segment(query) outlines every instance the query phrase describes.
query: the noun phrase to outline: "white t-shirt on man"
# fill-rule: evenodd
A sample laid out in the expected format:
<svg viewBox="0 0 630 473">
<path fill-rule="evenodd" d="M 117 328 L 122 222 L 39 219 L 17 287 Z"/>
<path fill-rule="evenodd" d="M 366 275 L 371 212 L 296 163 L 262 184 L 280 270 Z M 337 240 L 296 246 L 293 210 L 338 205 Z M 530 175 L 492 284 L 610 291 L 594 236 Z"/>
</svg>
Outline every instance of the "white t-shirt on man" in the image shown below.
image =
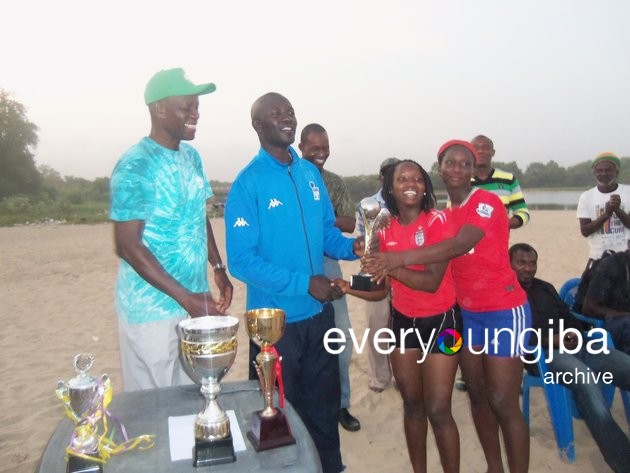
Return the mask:
<svg viewBox="0 0 630 473">
<path fill-rule="evenodd" d="M 587 237 L 590 249 L 589 258 L 594 259 L 599 259 L 605 250 L 620 251 L 628 250 L 628 242 L 630 239 L 630 229 L 625 227 L 617 215 L 613 214 L 603 225 L 600 229 Z M 618 188 L 611 192 L 605 193 L 600 192 L 596 186 L 582 193 L 579 199 L 577 210 L 577 219 L 587 218 L 593 221 L 600 217 L 605 211 L 605 205 L 610 200 L 610 196 L 614 194 L 620 195 L 621 199 L 621 209 L 626 213 L 630 208 L 630 185 L 618 184 Z"/>
</svg>

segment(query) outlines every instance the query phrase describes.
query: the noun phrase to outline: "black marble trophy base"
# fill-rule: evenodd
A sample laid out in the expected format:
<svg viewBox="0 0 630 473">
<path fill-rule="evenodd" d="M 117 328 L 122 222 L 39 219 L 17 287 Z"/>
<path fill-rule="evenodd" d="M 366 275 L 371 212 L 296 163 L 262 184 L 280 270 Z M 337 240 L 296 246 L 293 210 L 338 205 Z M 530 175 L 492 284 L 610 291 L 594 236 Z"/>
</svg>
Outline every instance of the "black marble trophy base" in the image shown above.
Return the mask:
<svg viewBox="0 0 630 473">
<path fill-rule="evenodd" d="M 103 464 L 96 461 L 81 457 L 69 455 L 66 471 L 68 473 L 103 473 Z"/>
<path fill-rule="evenodd" d="M 271 417 L 262 417 L 261 411 L 254 412 L 252 416 L 251 426 L 251 430 L 246 433 L 248 437 L 257 452 L 275 448 L 296 443 L 285 415 L 280 409 L 276 409 L 276 414 Z"/>
<path fill-rule="evenodd" d="M 373 276 L 368 274 L 356 274 L 351 276 L 350 286 L 352 290 L 368 291 L 372 291 L 379 290 L 384 288 L 384 280 L 378 283 L 378 284 L 372 281 Z"/>
<path fill-rule="evenodd" d="M 234 451 L 231 433 L 230 436 L 223 439 L 208 441 L 202 441 L 196 440 L 193 449 L 193 465 L 197 467 L 235 462 L 236 458 Z"/>
</svg>

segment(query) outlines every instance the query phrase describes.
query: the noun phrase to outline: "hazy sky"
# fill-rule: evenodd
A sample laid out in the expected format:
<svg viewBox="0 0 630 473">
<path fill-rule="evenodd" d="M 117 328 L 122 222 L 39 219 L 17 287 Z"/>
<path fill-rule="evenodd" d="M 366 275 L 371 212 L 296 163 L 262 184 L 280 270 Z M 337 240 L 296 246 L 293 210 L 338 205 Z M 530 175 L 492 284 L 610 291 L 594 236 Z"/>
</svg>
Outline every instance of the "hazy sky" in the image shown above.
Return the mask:
<svg viewBox="0 0 630 473">
<path fill-rule="evenodd" d="M 0 85 L 26 106 L 29 119 L 40 127 L 36 161 L 67 175 L 89 178 L 108 176 L 120 155 L 149 131 L 149 116 L 142 99 L 146 82 L 156 70 L 182 66 L 194 82 L 216 82 L 217 92 L 200 98 L 201 117 L 193 144 L 201 152 L 209 178 L 230 181 L 258 150 L 258 140 L 248 117 L 253 100 L 269 91 L 281 92 L 293 103 L 298 120 L 298 133 L 309 122 L 320 122 L 329 132 L 332 153 L 326 168 L 343 175 L 376 174 L 380 162 L 388 156 L 415 159 L 429 168 L 440 145 L 450 138 L 470 139 L 481 132 L 494 140 L 497 161 L 516 161 L 523 171 L 529 162 L 554 160 L 566 167 L 608 150 L 630 157 L 630 2 L 625 0 L 433 1 L 314 0 L 229 0 L 147 1 L 23 0 L 2 3 Z"/>
</svg>

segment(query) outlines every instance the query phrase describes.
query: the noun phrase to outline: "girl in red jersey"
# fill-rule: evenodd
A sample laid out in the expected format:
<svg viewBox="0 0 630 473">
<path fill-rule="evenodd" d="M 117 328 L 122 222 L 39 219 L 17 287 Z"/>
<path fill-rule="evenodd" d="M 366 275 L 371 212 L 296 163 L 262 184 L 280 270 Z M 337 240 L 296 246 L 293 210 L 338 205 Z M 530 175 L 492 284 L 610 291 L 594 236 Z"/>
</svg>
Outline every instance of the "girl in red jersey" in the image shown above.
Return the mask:
<svg viewBox="0 0 630 473">
<path fill-rule="evenodd" d="M 452 260 L 452 267 L 458 303 L 462 310 L 465 344 L 460 360 L 470 399 L 473 419 L 488 465 L 488 473 L 504 473 L 499 437 L 499 428 L 504 438 L 510 472 L 521 473 L 528 471 L 529 457 L 529 436 L 527 427 L 520 409 L 519 398 L 523 366 L 520 356 L 527 341 L 525 329 L 531 327 L 531 316 L 525 293 L 521 288 L 510 266 L 508 252 L 509 233 L 505 208 L 497 196 L 481 189 L 471 187 L 471 178 L 477 153 L 469 142 L 453 140 L 443 144 L 438 153 L 439 172 L 446 185 L 451 206 L 448 212 L 455 226 L 456 235 L 435 245 L 398 253 L 382 253 L 363 257 L 364 270 L 374 274 L 395 274 L 398 267 L 413 264 L 428 264 Z"/>
<path fill-rule="evenodd" d="M 426 449 L 427 426 L 431 423 L 444 472 L 454 473 L 459 471 L 459 436 L 457 427 L 451 413 L 451 394 L 458 363 L 457 348 L 451 349 L 461 329 L 460 315 L 455 306 L 455 290 L 448 262 L 424 265 L 415 265 L 397 268 L 387 282 L 385 289 L 371 292 L 355 291 L 344 281 L 336 281 L 347 293 L 370 300 L 383 299 L 391 286 L 392 298 L 392 314 L 389 327 L 394 340 L 390 355 L 392 370 L 404 404 L 404 428 L 410 460 L 415 473 L 427 472 Z M 394 217 L 388 227 L 378 232 L 381 252 L 399 251 L 431 245 L 452 235 L 445 213 L 435 210 L 435 198 L 429 175 L 414 161 L 404 160 L 392 167 L 385 176 L 382 193 L 388 209 Z M 446 356 L 441 349 L 452 355 Z"/>
</svg>

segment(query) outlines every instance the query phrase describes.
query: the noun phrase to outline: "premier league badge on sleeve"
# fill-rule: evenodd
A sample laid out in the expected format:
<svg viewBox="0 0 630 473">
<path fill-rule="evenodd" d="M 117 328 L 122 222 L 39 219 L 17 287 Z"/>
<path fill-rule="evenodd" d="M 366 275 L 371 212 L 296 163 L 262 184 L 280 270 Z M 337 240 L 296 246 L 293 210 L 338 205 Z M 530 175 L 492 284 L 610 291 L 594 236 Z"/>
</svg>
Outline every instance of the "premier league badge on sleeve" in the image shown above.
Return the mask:
<svg viewBox="0 0 630 473">
<path fill-rule="evenodd" d="M 494 209 L 491 205 L 483 203 L 479 203 L 477 208 L 476 211 L 478 215 L 484 218 L 491 218 Z"/>
</svg>

